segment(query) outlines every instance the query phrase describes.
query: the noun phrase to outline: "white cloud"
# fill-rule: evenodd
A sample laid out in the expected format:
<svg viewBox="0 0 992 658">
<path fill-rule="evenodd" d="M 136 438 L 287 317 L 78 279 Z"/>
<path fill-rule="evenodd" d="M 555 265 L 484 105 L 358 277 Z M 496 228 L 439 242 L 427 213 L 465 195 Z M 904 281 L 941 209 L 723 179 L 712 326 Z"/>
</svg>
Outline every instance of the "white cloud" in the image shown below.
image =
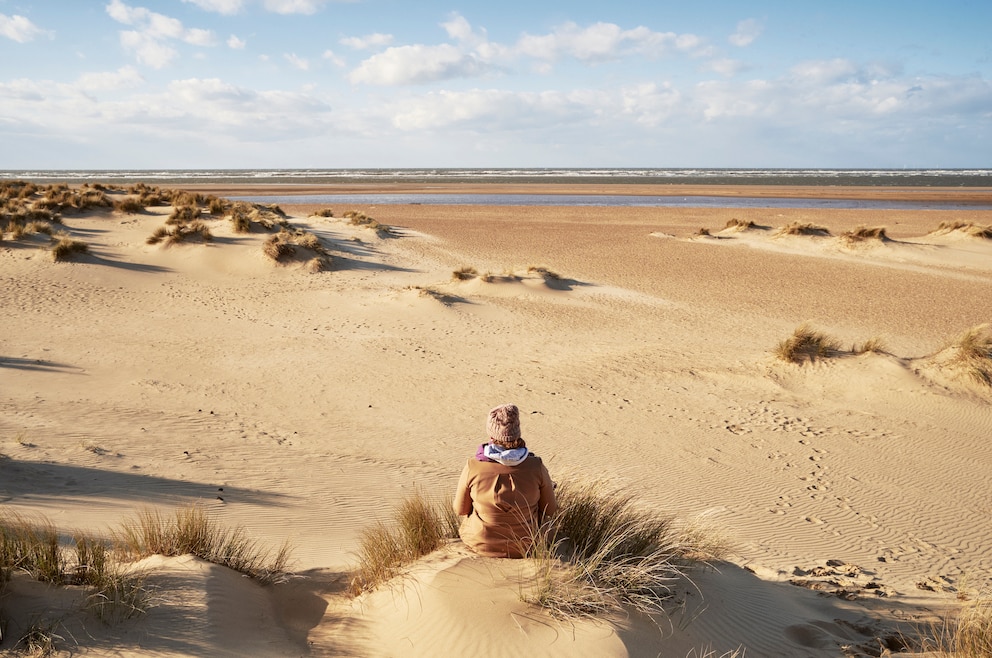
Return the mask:
<svg viewBox="0 0 992 658">
<path fill-rule="evenodd" d="M 297 56 L 295 53 L 288 53 L 283 56 L 292 66 L 300 70 L 305 71 L 309 69 L 309 63 L 308 59 Z"/>
<path fill-rule="evenodd" d="M 226 44 L 230 49 L 239 50 L 246 48 L 246 42 L 235 35 L 232 35 L 227 39 Z"/>
<path fill-rule="evenodd" d="M 322 58 L 329 61 L 336 66 L 340 68 L 346 67 L 346 62 L 340 57 L 336 55 L 333 51 L 328 49 L 322 54 Z"/>
<path fill-rule="evenodd" d="M 363 61 L 349 76 L 350 82 L 377 85 L 417 84 L 473 75 L 485 70 L 485 65 L 474 57 L 449 44 L 442 44 L 435 46 L 412 45 L 390 48 Z"/>
<path fill-rule="evenodd" d="M 763 31 L 763 27 L 756 19 L 747 19 L 739 22 L 736 29 L 735 33 L 728 37 L 728 41 L 733 45 L 740 47 L 744 47 L 749 45 L 759 37 Z"/>
<path fill-rule="evenodd" d="M 361 50 L 384 47 L 392 44 L 394 37 L 390 34 L 374 33 L 360 37 L 354 37 L 342 38 L 340 41 L 341 44 L 356 50 Z"/>
<path fill-rule="evenodd" d="M 553 33 L 542 35 L 523 35 L 515 46 L 515 51 L 524 55 L 549 61 L 568 56 L 584 61 L 600 61 L 613 60 L 634 54 L 652 57 L 662 56 L 672 49 L 688 51 L 700 48 L 703 44 L 700 38 L 691 34 L 680 35 L 670 32 L 655 32 L 643 26 L 625 30 L 612 23 L 597 23 L 584 28 L 570 22 L 553 29 Z"/>
<path fill-rule="evenodd" d="M 719 58 L 708 61 L 704 67 L 705 70 L 712 71 L 726 77 L 732 77 L 747 69 L 747 65 L 743 61 L 727 58 Z"/>
<path fill-rule="evenodd" d="M 121 31 L 119 40 L 126 51 L 133 53 L 138 62 L 157 69 L 163 68 L 173 61 L 180 54 L 175 49 L 162 41 L 145 33 L 134 31 Z"/>
<path fill-rule="evenodd" d="M 82 73 L 75 84 L 83 91 L 109 91 L 126 89 L 140 86 L 146 81 L 134 67 L 126 66 L 112 72 L 100 72 Z"/>
<path fill-rule="evenodd" d="M 244 0 L 183 0 L 183 2 L 194 4 L 204 10 L 227 15 L 231 15 L 239 13 L 244 5 Z"/>
<path fill-rule="evenodd" d="M 120 0 L 112 0 L 106 7 L 106 11 L 116 21 L 137 28 L 133 30 L 128 30 L 120 32 L 120 41 L 125 50 L 131 52 L 139 62 L 155 68 L 163 68 L 179 56 L 179 52 L 168 43 L 173 39 L 197 46 L 214 46 L 218 42 L 212 31 L 195 28 L 188 29 L 177 19 L 151 11 L 143 7 L 134 7 L 127 5 Z"/>
<path fill-rule="evenodd" d="M 0 35 L 20 43 L 24 43 L 32 41 L 38 36 L 47 35 L 51 36 L 50 32 L 43 30 L 32 23 L 28 18 L 18 15 L 8 16 L 0 13 Z"/>
<path fill-rule="evenodd" d="M 450 38 L 459 41 L 467 41 L 473 39 L 473 30 L 469 22 L 463 16 L 456 14 L 448 21 L 441 24 Z"/>
<path fill-rule="evenodd" d="M 311 15 L 317 12 L 328 0 L 264 0 L 264 7 L 270 11 L 281 14 L 302 14 Z"/>
</svg>

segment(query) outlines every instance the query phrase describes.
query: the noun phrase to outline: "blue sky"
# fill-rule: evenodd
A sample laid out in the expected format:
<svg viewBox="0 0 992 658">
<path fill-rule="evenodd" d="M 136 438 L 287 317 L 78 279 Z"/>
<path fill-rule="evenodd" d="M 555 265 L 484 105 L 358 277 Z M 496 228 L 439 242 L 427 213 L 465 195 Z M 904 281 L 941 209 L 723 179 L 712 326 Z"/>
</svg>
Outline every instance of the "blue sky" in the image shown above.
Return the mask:
<svg viewBox="0 0 992 658">
<path fill-rule="evenodd" d="M 487 3 L 426 0 L 0 0 L 0 168 L 611 167 L 992 167 L 992 3 L 986 1 L 663 1 L 502 0 Z"/>
</svg>

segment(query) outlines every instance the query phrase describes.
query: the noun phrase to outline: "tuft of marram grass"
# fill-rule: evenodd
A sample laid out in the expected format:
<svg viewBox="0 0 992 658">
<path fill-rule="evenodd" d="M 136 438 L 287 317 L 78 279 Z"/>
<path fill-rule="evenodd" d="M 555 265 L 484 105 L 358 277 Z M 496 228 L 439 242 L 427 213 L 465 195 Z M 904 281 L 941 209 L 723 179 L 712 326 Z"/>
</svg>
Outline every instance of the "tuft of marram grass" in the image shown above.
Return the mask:
<svg viewBox="0 0 992 658">
<path fill-rule="evenodd" d="M 53 238 L 55 242 L 51 249 L 52 258 L 54 262 L 63 262 L 68 260 L 76 254 L 84 253 L 88 251 L 88 245 L 84 242 L 72 238 L 67 234 L 59 232 Z"/>
<path fill-rule="evenodd" d="M 887 238 L 885 227 L 870 227 L 860 226 L 856 228 L 845 232 L 840 235 L 841 240 L 851 243 L 855 243 L 873 240 L 880 241 L 885 241 Z"/>
<path fill-rule="evenodd" d="M 984 324 L 970 328 L 963 333 L 952 343 L 952 347 L 955 351 L 952 364 L 961 369 L 972 379 L 978 383 L 988 386 L 992 386 L 992 325 Z"/>
<path fill-rule="evenodd" d="M 121 527 L 115 538 L 123 553 L 133 558 L 141 558 L 155 554 L 170 556 L 191 554 L 205 560 L 231 568 L 263 583 L 278 582 L 285 577 L 290 554 L 289 544 L 285 543 L 274 552 L 264 548 L 240 526 L 230 529 L 224 528 L 208 516 L 201 506 L 188 506 L 177 509 L 172 517 L 166 517 L 157 511 L 144 510 Z"/>
<path fill-rule="evenodd" d="M 744 220 L 736 218 L 729 219 L 725 225 L 725 229 L 730 229 L 738 231 L 743 231 L 755 228 L 756 224 L 751 220 Z"/>
<path fill-rule="evenodd" d="M 793 363 L 802 363 L 806 361 L 814 361 L 818 358 L 828 358 L 842 354 L 839 341 L 821 332 L 815 330 L 808 324 L 804 323 L 797 328 L 791 337 L 779 343 L 775 350 L 776 356 L 785 361 Z"/>
<path fill-rule="evenodd" d="M 452 279 L 456 281 L 462 281 L 469 280 L 478 276 L 478 272 L 476 268 L 469 266 L 464 266 L 453 271 L 452 275 Z"/>
<path fill-rule="evenodd" d="M 930 628 L 919 632 L 919 648 L 929 656 L 936 658 L 992 658 L 992 597 L 980 596 L 966 602 L 958 609 L 944 618 L 942 623 L 935 624 Z"/>
<path fill-rule="evenodd" d="M 145 206 L 140 197 L 129 196 L 123 199 L 115 200 L 113 203 L 113 209 L 118 212 L 129 214 L 134 214 L 142 212 L 144 210 Z"/>
<path fill-rule="evenodd" d="M 788 235 L 811 236 L 830 236 L 830 231 L 825 227 L 809 223 L 797 222 L 793 222 L 779 228 L 774 235 Z"/>
<path fill-rule="evenodd" d="M 57 584 L 61 583 L 65 569 L 66 561 L 60 546 L 58 533 L 51 521 L 40 519 L 32 520 L 14 512 L 2 511 L 0 515 L 0 570 L 4 575 L 4 582 L 13 572 L 22 571 L 39 581 Z"/>
<path fill-rule="evenodd" d="M 379 522 L 363 531 L 359 551 L 359 563 L 356 574 L 351 581 L 351 591 L 354 596 L 370 590 L 397 575 L 402 567 L 438 549 L 449 539 L 458 538 L 458 519 L 447 500 L 439 497 L 430 499 L 418 490 L 403 501 L 395 511 L 390 523 Z"/>
<path fill-rule="evenodd" d="M 888 353 L 888 348 L 883 338 L 877 336 L 868 339 L 859 345 L 858 344 L 852 345 L 851 352 L 856 355 L 860 355 L 868 353 L 880 354 L 884 354 Z"/>
<path fill-rule="evenodd" d="M 671 516 L 637 506 L 632 496 L 598 483 L 575 484 L 561 481 L 556 490 L 560 510 L 538 530 L 530 554 L 536 568 L 533 584 L 522 592 L 522 598 L 562 617 L 598 616 L 621 611 L 626 605 L 647 613 L 659 611 L 671 594 L 674 583 L 682 578 L 686 569 L 697 563 L 721 559 L 729 549 L 729 544 L 699 522 L 678 526 Z"/>
<path fill-rule="evenodd" d="M 932 235 L 940 235 L 955 232 L 959 232 L 972 237 L 992 240 L 992 225 L 984 226 L 971 222 L 956 220 L 940 222 L 937 229 L 931 232 Z"/>
<path fill-rule="evenodd" d="M 536 274 L 547 280 L 560 280 L 562 277 L 556 272 L 543 265 L 533 265 L 528 267 L 527 272 L 529 273 Z"/>
</svg>

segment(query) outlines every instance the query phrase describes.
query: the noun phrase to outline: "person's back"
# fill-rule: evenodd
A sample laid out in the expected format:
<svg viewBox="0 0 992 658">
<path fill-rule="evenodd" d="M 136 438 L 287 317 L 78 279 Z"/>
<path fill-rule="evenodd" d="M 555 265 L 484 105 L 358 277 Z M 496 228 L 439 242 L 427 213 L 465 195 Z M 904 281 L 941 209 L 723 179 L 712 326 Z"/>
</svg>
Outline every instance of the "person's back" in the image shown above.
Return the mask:
<svg viewBox="0 0 992 658">
<path fill-rule="evenodd" d="M 519 413 L 515 405 L 504 405 L 492 409 L 487 427 L 491 441 L 479 447 L 476 456 L 468 461 L 462 472 L 454 500 L 454 511 L 468 517 L 462 522 L 459 533 L 465 544 L 481 555 L 496 557 L 522 557 L 530 547 L 534 531 L 544 518 L 554 513 L 557 508 L 553 487 L 548 471 L 539 457 L 529 453 L 519 433 Z"/>
</svg>

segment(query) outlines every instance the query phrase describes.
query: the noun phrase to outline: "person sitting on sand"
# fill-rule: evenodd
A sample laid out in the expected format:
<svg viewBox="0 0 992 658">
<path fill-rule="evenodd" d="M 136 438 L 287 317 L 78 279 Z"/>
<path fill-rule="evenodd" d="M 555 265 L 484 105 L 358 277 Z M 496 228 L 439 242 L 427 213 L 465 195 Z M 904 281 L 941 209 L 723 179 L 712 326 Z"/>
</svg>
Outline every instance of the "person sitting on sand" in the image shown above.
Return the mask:
<svg viewBox="0 0 992 658">
<path fill-rule="evenodd" d="M 467 516 L 461 522 L 459 534 L 464 543 L 478 554 L 490 557 L 521 558 L 529 550 L 535 530 L 548 517 L 556 512 L 557 504 L 550 474 L 540 458 L 530 452 L 521 436 L 518 408 L 510 403 L 494 407 L 489 413 L 487 425 L 489 441 L 480 445 L 475 456 L 468 461 L 461 474 L 455 495 L 453 507 L 458 515 Z"/>
</svg>

